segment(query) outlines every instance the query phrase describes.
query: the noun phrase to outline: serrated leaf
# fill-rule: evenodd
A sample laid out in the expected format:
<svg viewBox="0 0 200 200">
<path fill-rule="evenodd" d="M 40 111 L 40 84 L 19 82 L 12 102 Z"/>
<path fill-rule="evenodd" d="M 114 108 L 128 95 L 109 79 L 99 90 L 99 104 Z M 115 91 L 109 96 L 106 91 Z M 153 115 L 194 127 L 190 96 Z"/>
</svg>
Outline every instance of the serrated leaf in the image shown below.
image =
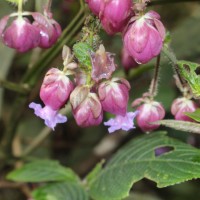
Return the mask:
<svg viewBox="0 0 200 200">
<path fill-rule="evenodd" d="M 83 42 L 78 42 L 80 43 L 76 43 L 73 47 L 73 49 L 75 56 L 82 65 L 89 67 L 91 67 L 91 63 L 90 52 L 91 52 L 93 51 L 92 47 L 88 44 Z"/>
<path fill-rule="evenodd" d="M 133 184 L 142 179 L 146 178 L 156 182 L 158 187 L 164 187 L 168 186 L 196 178 L 200 178 L 200 150 L 197 149 L 187 144 L 181 142 L 175 139 L 169 137 L 163 132 L 155 132 L 148 135 L 145 135 L 137 139 L 134 139 L 127 144 L 119 150 L 101 172 L 96 177 L 91 184 L 90 193 L 94 200 L 120 200 L 128 196 L 130 190 Z M 168 146 L 174 149 L 171 151 L 156 157 L 155 154 L 155 149 Z"/>
<path fill-rule="evenodd" d="M 45 186 L 41 187 L 37 189 L 33 192 L 33 196 L 34 200 L 89 200 L 88 194 L 84 190 L 81 186 L 75 183 L 66 182 L 62 182 L 60 183 L 54 183 L 48 184 Z"/>
<path fill-rule="evenodd" d="M 182 76 L 187 82 L 190 87 L 192 92 L 196 98 L 200 98 L 200 64 L 190 62 L 186 61 L 178 61 L 177 65 L 178 65 L 179 70 Z"/>
<path fill-rule="evenodd" d="M 157 121 L 150 124 L 157 124 L 172 128 L 178 130 L 187 132 L 192 133 L 196 133 L 200 134 L 200 124 L 192 122 L 183 121 L 179 120 L 161 120 Z"/>
<path fill-rule="evenodd" d="M 192 119 L 198 122 L 200 122 L 200 109 L 197 109 L 193 112 L 184 112 L 186 113 L 183 113 Z"/>
<path fill-rule="evenodd" d="M 77 181 L 78 179 L 76 175 L 71 169 L 62 166 L 56 161 L 44 160 L 40 161 L 42 160 L 38 161 L 36 161 L 26 164 L 22 167 L 11 172 L 7 175 L 7 179 L 20 182 L 38 182 L 57 181 L 67 181 L 65 180 L 73 181 Z"/>
</svg>

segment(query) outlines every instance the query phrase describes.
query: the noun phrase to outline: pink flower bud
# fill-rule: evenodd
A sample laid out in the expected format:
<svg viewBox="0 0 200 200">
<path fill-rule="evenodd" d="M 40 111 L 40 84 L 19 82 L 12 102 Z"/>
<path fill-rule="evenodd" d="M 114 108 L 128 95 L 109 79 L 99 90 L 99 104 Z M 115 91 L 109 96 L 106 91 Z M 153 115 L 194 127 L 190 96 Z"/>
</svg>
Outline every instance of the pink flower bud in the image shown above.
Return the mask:
<svg viewBox="0 0 200 200">
<path fill-rule="evenodd" d="M 130 69 L 138 67 L 139 65 L 130 55 L 126 48 L 123 48 L 122 53 L 122 65 L 126 71 L 129 71 Z"/>
<path fill-rule="evenodd" d="M 50 13 L 46 13 L 49 15 L 45 15 L 45 16 L 39 13 L 35 12 L 36 13 L 32 13 L 32 15 L 35 21 L 34 20 L 33 25 L 39 29 L 40 31 L 40 40 L 39 47 L 44 48 L 49 48 L 53 45 L 54 45 L 57 40 L 60 36 L 62 31 L 60 25 L 52 18 L 52 14 Z"/>
<path fill-rule="evenodd" d="M 101 0 L 86 0 L 86 2 L 88 5 L 91 11 L 97 16 L 98 16 L 100 12 L 101 4 L 104 3 L 104 0 L 103 1 Z"/>
<path fill-rule="evenodd" d="M 123 129 L 121 130 L 129 131 L 131 129 L 135 128 L 134 123 L 133 121 L 137 114 L 138 114 L 137 110 L 136 112 L 129 112 L 124 115 L 126 116 L 117 115 L 116 118 L 112 119 L 108 120 L 110 121 L 104 122 L 105 127 L 106 126 L 111 126 L 108 129 L 109 133 L 111 133 L 117 130 Z"/>
<path fill-rule="evenodd" d="M 150 123 L 158 120 L 162 120 L 163 119 L 165 115 L 165 111 L 162 105 L 158 102 L 154 102 L 145 103 L 138 107 L 137 110 L 139 111 L 137 117 L 136 117 L 138 125 L 144 132 L 149 132 L 153 130 L 158 128 L 160 126 L 158 125 L 151 125 Z"/>
<path fill-rule="evenodd" d="M 194 121 L 183 113 L 187 112 L 193 112 L 198 108 L 197 104 L 193 101 L 184 97 L 180 98 L 178 98 L 173 101 L 171 108 L 171 112 L 175 117 L 176 120 L 190 121 Z"/>
<path fill-rule="evenodd" d="M 130 85 L 129 82 L 124 79 L 114 78 L 112 80 L 106 81 L 101 83 L 98 89 L 98 94 L 104 111 L 106 111 L 116 115 L 120 115 L 124 116 L 126 113 L 129 96 Z"/>
<path fill-rule="evenodd" d="M 95 93 L 91 93 L 89 87 L 84 85 L 79 85 L 81 86 L 77 86 L 70 96 L 70 102 L 71 104 L 74 117 L 78 125 L 82 127 L 96 126 L 100 124 L 102 122 L 103 116 L 102 107 L 100 102 L 96 94 Z"/>
<path fill-rule="evenodd" d="M 55 110 L 50 107 L 51 106 L 45 106 L 43 109 L 42 106 L 39 104 L 37 104 L 32 102 L 32 103 L 29 104 L 29 108 L 35 109 L 34 110 L 35 115 L 39 117 L 45 121 L 45 125 L 53 129 L 53 131 L 57 123 L 65 123 L 67 121 L 67 117 L 62 115 L 58 113 L 58 110 Z"/>
<path fill-rule="evenodd" d="M 131 22 L 132 22 L 125 33 L 123 40 L 124 40 L 124 46 L 129 52 L 129 53 L 134 59 L 137 63 L 141 64 L 149 62 L 151 59 L 159 55 L 163 45 L 163 43 L 165 36 L 165 29 L 163 25 L 160 21 L 160 17 L 156 12 L 152 11 L 151 11 L 139 18 L 135 17 Z"/>
<path fill-rule="evenodd" d="M 103 27 L 107 33 L 111 35 L 122 31 L 126 25 L 133 12 L 131 9 L 132 5 L 132 0 L 108 0 L 107 2 L 106 0 L 103 6 L 101 4 L 101 8 L 100 19 Z M 104 8 L 102 8 L 103 7 L 104 5 Z"/>
<path fill-rule="evenodd" d="M 40 97 L 44 103 L 44 104 L 49 106 L 53 109 L 55 110 L 59 110 L 66 102 L 68 100 L 69 96 L 72 91 L 74 87 L 72 82 L 70 80 L 64 73 L 64 72 L 56 68 L 51 68 L 46 74 L 41 87 L 40 93 Z"/>
<path fill-rule="evenodd" d="M 97 82 L 102 79 L 105 78 L 105 79 L 109 79 L 114 71 L 115 71 L 115 66 L 114 61 L 113 54 L 106 52 L 104 46 L 102 45 L 100 45 L 99 49 L 95 52 L 97 53 L 91 53 L 92 69 L 92 79 L 96 81 Z"/>
<path fill-rule="evenodd" d="M 5 29 L 5 30 L 2 34 L 3 43 L 9 47 L 17 50 L 20 52 L 25 52 L 33 48 L 37 47 L 40 41 L 39 30 L 39 29 L 31 24 L 27 18 L 18 17 L 18 18 L 13 21 L 9 27 Z"/>
</svg>

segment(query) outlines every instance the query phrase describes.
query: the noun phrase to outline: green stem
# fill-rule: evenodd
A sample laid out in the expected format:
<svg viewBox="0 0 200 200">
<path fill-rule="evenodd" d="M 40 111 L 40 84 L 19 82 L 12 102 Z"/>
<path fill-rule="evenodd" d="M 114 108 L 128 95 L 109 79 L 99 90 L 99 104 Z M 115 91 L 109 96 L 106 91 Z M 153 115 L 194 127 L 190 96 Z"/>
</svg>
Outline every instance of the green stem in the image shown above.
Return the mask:
<svg viewBox="0 0 200 200">
<path fill-rule="evenodd" d="M 22 16 L 23 8 L 23 0 L 19 0 L 18 3 L 18 12 L 19 16 Z"/>
<path fill-rule="evenodd" d="M 12 91 L 14 91 L 21 94 L 28 94 L 28 93 L 30 90 L 28 87 L 21 85 L 11 82 L 4 80 L 0 80 L 0 87 L 2 87 Z"/>
</svg>

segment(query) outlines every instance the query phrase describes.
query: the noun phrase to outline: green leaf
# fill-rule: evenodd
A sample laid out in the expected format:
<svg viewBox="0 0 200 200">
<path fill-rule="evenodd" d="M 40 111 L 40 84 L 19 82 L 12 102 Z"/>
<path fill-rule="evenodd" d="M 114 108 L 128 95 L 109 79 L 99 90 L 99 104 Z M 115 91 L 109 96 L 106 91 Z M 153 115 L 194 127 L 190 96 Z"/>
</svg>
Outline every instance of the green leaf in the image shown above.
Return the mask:
<svg viewBox="0 0 200 200">
<path fill-rule="evenodd" d="M 88 44 L 83 42 L 78 42 L 80 43 L 76 43 L 73 47 L 73 49 L 75 56 L 82 65 L 89 67 L 91 67 L 91 63 L 90 52 L 94 52 L 93 51 L 92 47 Z"/>
<path fill-rule="evenodd" d="M 193 112 L 185 112 L 184 114 L 196 121 L 199 122 L 200 122 L 200 109 L 198 109 Z"/>
<path fill-rule="evenodd" d="M 200 98 L 200 64 L 190 62 L 186 61 L 178 61 L 177 65 L 178 65 L 179 70 L 182 76 L 187 82 L 191 89 L 193 93 L 196 98 Z"/>
<path fill-rule="evenodd" d="M 195 133 L 200 134 L 200 124 L 192 122 L 183 121 L 179 120 L 158 120 L 160 121 L 153 122 L 150 124 L 155 124 L 164 125 L 164 126 L 172 128 L 178 130 L 187 132 L 191 133 Z"/>
<path fill-rule="evenodd" d="M 142 179 L 146 178 L 156 182 L 158 187 L 164 187 L 168 186 L 196 178 L 200 178 L 200 150 L 190 146 L 175 139 L 169 137 L 163 132 L 157 132 L 145 135 L 137 139 L 134 139 L 127 144 L 118 151 L 108 163 L 105 167 L 94 179 L 91 185 L 90 192 L 91 196 L 96 200 L 120 200 L 128 196 L 131 188 L 133 184 Z M 159 156 L 155 156 L 155 149 L 156 149 L 162 147 L 170 147 L 174 150 L 163 154 Z"/>
<path fill-rule="evenodd" d="M 37 189 L 33 192 L 33 196 L 34 200 L 89 200 L 89 198 L 87 194 L 81 186 L 75 183 L 66 182 L 62 182 L 60 183 L 54 183 L 48 184 L 45 186 L 41 187 Z"/>
<path fill-rule="evenodd" d="M 36 161 L 26 164 L 22 167 L 13 171 L 7 175 L 7 179 L 20 182 L 37 182 L 56 181 L 63 181 L 67 180 L 72 181 L 77 181 L 78 179 L 76 175 L 71 169 L 61 166 L 57 161 L 43 160 L 41 161 Z"/>
<path fill-rule="evenodd" d="M 87 184 L 90 186 L 91 183 L 97 175 L 101 172 L 103 164 L 104 164 L 105 160 L 102 160 L 101 162 L 97 164 L 87 176 L 86 179 Z"/>
</svg>

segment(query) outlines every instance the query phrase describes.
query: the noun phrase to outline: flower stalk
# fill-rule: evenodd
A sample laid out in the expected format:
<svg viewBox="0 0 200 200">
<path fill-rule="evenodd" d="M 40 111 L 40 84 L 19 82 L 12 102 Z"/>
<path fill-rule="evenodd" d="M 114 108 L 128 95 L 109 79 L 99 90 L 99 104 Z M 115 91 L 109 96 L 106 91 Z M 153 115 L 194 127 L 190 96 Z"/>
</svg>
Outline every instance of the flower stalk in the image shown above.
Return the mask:
<svg viewBox="0 0 200 200">
<path fill-rule="evenodd" d="M 154 96 L 155 97 L 157 93 L 158 84 L 159 76 L 160 60 L 160 56 L 161 58 L 160 53 L 157 57 L 155 69 L 154 76 L 151 83 L 149 90 L 150 97 L 153 101 Z"/>
</svg>

